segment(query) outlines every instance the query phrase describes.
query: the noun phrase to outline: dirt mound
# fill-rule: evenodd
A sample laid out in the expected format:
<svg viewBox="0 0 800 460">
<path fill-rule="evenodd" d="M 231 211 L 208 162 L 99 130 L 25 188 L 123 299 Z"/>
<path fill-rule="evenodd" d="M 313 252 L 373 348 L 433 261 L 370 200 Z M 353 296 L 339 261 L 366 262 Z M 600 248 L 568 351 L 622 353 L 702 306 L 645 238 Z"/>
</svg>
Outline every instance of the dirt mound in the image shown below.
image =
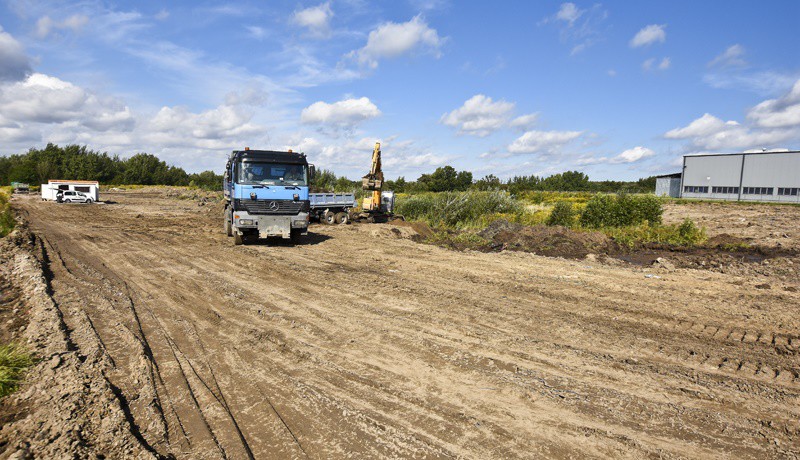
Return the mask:
<svg viewBox="0 0 800 460">
<path fill-rule="evenodd" d="M 559 226 L 523 226 L 502 221 L 496 221 L 485 230 L 479 233 L 480 236 L 489 240 L 505 249 L 529 252 L 547 256 L 581 259 L 592 253 L 599 253 L 604 254 L 614 251 L 616 245 L 605 235 L 599 232 L 580 232 Z"/>
<path fill-rule="evenodd" d="M 420 222 L 418 221 L 412 222 L 401 220 L 397 220 L 389 222 L 390 225 L 398 227 L 410 228 L 420 236 L 424 238 L 429 238 L 434 234 L 432 229 L 424 222 Z"/>
<path fill-rule="evenodd" d="M 726 233 L 722 233 L 711 237 L 705 242 L 704 246 L 710 248 L 729 248 L 740 247 L 744 248 L 749 246 L 753 240 L 752 238 L 744 238 L 731 235 Z"/>
</svg>

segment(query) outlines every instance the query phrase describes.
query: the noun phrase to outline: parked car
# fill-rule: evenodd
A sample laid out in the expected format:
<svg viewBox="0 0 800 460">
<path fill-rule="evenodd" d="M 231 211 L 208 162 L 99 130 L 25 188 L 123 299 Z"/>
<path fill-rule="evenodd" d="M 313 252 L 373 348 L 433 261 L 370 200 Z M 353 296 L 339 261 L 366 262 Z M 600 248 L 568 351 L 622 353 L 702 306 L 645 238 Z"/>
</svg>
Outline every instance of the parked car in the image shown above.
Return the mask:
<svg viewBox="0 0 800 460">
<path fill-rule="evenodd" d="M 71 191 L 68 190 L 63 192 L 62 198 L 63 202 L 70 203 L 74 202 L 90 204 L 93 202 L 92 198 L 83 192 Z"/>
</svg>

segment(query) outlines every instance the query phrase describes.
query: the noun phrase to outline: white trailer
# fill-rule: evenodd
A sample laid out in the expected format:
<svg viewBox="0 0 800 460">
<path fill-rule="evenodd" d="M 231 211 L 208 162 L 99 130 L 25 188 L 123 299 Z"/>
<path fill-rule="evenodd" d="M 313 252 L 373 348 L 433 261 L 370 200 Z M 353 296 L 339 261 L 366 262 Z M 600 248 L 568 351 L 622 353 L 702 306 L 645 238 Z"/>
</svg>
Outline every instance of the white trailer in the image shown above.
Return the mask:
<svg viewBox="0 0 800 460">
<path fill-rule="evenodd" d="M 49 180 L 47 184 L 41 184 L 41 196 L 42 200 L 48 200 L 55 201 L 58 191 L 75 191 L 84 193 L 88 196 L 95 202 L 99 202 L 99 182 L 95 181 L 63 180 Z"/>
</svg>

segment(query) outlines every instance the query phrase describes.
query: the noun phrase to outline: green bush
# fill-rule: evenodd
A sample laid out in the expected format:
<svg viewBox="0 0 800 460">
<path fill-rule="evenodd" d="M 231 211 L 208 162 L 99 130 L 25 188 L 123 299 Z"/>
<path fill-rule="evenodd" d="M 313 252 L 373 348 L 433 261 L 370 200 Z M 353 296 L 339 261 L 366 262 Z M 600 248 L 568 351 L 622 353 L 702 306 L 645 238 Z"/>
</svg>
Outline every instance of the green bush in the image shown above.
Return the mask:
<svg viewBox="0 0 800 460">
<path fill-rule="evenodd" d="M 7 186 L 0 190 L 0 237 L 3 237 L 9 234 L 13 229 L 16 223 L 11 210 L 9 200 L 9 192 Z"/>
<path fill-rule="evenodd" d="M 411 220 L 422 220 L 434 227 L 440 226 L 459 229 L 472 228 L 487 224 L 487 217 L 498 214 L 506 214 L 521 215 L 524 211 L 524 207 L 507 193 L 500 191 L 477 191 L 471 190 L 463 192 L 452 192 L 424 193 L 407 196 L 399 196 L 396 205 L 396 212 Z"/>
<path fill-rule="evenodd" d="M 591 228 L 620 227 L 635 225 L 645 222 L 653 224 L 661 224 L 663 210 L 660 199 L 652 195 L 633 195 L 623 194 L 615 195 L 595 194 L 587 203 L 581 215 L 580 222 L 582 226 Z"/>
<path fill-rule="evenodd" d="M 706 239 L 705 229 L 701 227 L 697 227 L 691 220 L 687 219 L 682 224 L 663 225 L 652 225 L 646 221 L 639 224 L 630 226 L 613 228 L 609 227 L 604 228 L 602 231 L 619 243 L 632 248 L 638 244 L 651 243 L 657 243 L 685 247 L 692 247 L 703 243 Z"/>
<path fill-rule="evenodd" d="M 559 201 L 554 206 L 550 214 L 547 219 L 546 224 L 550 226 L 561 225 L 559 226 L 570 227 L 574 226 L 575 216 L 575 212 L 571 202 L 563 201 Z"/>
<path fill-rule="evenodd" d="M 0 346 L 0 397 L 6 396 L 16 390 L 19 382 L 27 368 L 34 364 L 34 357 L 20 346 L 15 344 L 6 345 Z"/>
</svg>

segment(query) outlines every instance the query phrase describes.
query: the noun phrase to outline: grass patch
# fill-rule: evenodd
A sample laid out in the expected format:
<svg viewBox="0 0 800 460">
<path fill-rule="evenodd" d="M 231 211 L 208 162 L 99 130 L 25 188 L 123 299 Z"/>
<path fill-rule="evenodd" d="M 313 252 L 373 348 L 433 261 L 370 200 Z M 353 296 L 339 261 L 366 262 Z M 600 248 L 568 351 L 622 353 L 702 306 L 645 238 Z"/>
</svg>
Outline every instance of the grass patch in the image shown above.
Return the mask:
<svg viewBox="0 0 800 460">
<path fill-rule="evenodd" d="M 441 227 L 456 229 L 465 229 L 476 228 L 488 225 L 491 219 L 497 220 L 502 215 L 510 215 L 517 216 L 523 214 L 525 208 L 520 202 L 511 197 L 508 193 L 500 191 L 467 191 L 457 192 L 424 193 L 397 198 L 396 209 L 397 213 L 410 220 L 417 220 L 426 222 L 433 228 Z"/>
<path fill-rule="evenodd" d="M 667 244 L 675 246 L 688 247 L 693 247 L 703 243 L 707 239 L 705 228 L 696 226 L 690 219 L 686 219 L 683 223 L 667 225 L 653 225 L 646 221 L 639 224 L 622 227 L 607 227 L 599 229 L 620 244 L 633 248 L 638 244 L 651 243 Z"/>
<path fill-rule="evenodd" d="M 13 230 L 16 223 L 12 213 L 9 201 L 10 194 L 12 193 L 11 187 L 0 187 L 0 237 L 4 237 L 10 233 Z"/>
<path fill-rule="evenodd" d="M 441 230 L 436 232 L 424 241 L 427 243 L 462 250 L 466 249 L 479 250 L 485 249 L 489 246 L 490 242 L 478 235 L 469 231 L 459 232 Z"/>
<path fill-rule="evenodd" d="M 569 202 L 575 204 L 585 204 L 596 193 L 588 192 L 569 192 L 547 191 L 526 191 L 517 195 L 518 199 L 527 204 L 546 204 L 551 205 L 560 202 Z"/>
<path fill-rule="evenodd" d="M 576 213 L 571 202 L 567 201 L 560 201 L 555 203 L 545 223 L 550 226 L 558 225 L 566 227 L 571 227 L 575 224 Z"/>
<path fill-rule="evenodd" d="M 18 387 L 19 382 L 22 378 L 26 369 L 34 364 L 35 360 L 31 354 L 21 346 L 13 343 L 12 344 L 0 346 L 0 397 L 3 397 L 15 391 Z"/>
</svg>

